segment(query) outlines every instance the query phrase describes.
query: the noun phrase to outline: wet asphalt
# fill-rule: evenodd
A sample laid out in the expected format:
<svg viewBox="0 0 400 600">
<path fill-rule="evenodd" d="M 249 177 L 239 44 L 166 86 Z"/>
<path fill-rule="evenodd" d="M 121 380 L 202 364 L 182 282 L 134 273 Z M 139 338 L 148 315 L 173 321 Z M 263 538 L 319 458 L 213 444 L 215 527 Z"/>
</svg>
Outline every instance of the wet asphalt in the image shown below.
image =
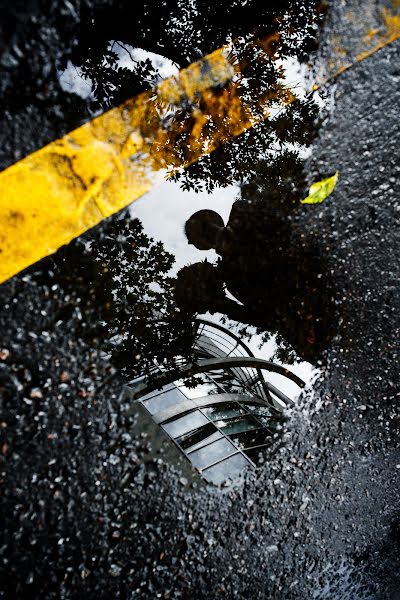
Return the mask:
<svg viewBox="0 0 400 600">
<path fill-rule="evenodd" d="M 337 331 L 321 378 L 290 414 L 286 427 L 286 442 L 269 462 L 241 484 L 222 490 L 189 481 L 181 468 L 172 466 L 165 447 L 155 456 L 149 452 L 150 443 L 120 400 L 122 381 L 117 377 L 103 386 L 112 369 L 98 347 L 86 343 L 80 306 L 69 305 L 68 293 L 59 287 L 52 288 L 47 273 L 53 264 L 48 259 L 1 287 L 1 372 L 3 387 L 2 503 L 3 529 L 1 549 L 3 598 L 192 598 L 301 599 L 395 600 L 400 597 L 399 414 L 399 353 L 400 303 L 398 289 L 400 257 L 399 231 L 400 199 L 398 188 L 400 128 L 400 45 L 397 41 L 345 73 L 335 82 L 333 104 L 322 126 L 309 163 L 310 180 L 337 169 L 341 175 L 334 195 L 316 210 L 308 207 L 299 219 L 302 227 L 320 237 L 331 274 L 341 292 L 337 300 Z M 35 104 L 2 114 L 6 124 L 1 133 L 4 165 L 63 129 L 61 114 L 59 127 Z M 43 116 L 43 127 L 33 126 L 29 113 Z"/>
</svg>

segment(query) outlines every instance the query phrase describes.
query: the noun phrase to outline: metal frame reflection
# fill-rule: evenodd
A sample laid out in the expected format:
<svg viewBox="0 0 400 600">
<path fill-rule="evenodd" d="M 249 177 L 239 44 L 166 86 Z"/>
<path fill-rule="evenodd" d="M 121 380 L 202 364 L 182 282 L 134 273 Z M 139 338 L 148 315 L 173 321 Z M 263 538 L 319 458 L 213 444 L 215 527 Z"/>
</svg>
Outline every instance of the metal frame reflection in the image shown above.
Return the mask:
<svg viewBox="0 0 400 600">
<path fill-rule="evenodd" d="M 182 364 L 178 371 L 168 372 L 156 365 L 151 377 L 139 377 L 129 383 L 126 388 L 127 394 L 140 403 L 157 425 L 158 424 L 206 480 L 220 484 L 226 479 L 234 476 L 246 467 L 256 467 L 254 453 L 270 446 L 274 437 L 273 425 L 285 406 L 294 404 L 293 400 L 266 379 L 264 373 L 276 373 L 295 382 L 301 389 L 305 384 L 301 379 L 280 365 L 255 357 L 247 345 L 234 334 L 220 325 L 201 319 L 197 319 L 198 328 L 194 346 L 195 353 L 199 360 L 189 364 Z M 202 388 L 206 387 L 207 393 L 192 397 L 194 387 L 186 387 L 185 380 L 200 374 L 202 378 Z M 191 438 L 199 440 L 190 445 Z M 203 449 L 208 449 L 209 461 L 205 460 L 208 454 Z M 241 446 L 240 439 L 244 440 Z"/>
</svg>

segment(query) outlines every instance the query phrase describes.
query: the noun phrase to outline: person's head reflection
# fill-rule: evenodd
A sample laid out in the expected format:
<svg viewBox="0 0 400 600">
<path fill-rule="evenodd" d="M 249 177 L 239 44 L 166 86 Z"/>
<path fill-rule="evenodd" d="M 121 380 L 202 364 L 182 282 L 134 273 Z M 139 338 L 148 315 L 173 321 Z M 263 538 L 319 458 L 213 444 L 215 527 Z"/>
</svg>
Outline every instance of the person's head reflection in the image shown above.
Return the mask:
<svg viewBox="0 0 400 600">
<path fill-rule="evenodd" d="M 196 212 L 188 219 L 185 225 L 185 233 L 189 244 L 193 245 L 198 249 L 203 251 L 217 248 L 225 227 L 222 217 L 216 212 L 212 210 L 205 209 Z"/>
<path fill-rule="evenodd" d="M 226 227 L 220 214 L 210 210 L 201 210 L 192 215 L 186 223 L 185 230 L 189 242 L 200 250 L 215 249 L 220 257 L 216 263 L 198 263 L 185 267 L 178 273 L 176 283 L 176 300 L 179 305 L 196 313 L 220 312 L 235 320 L 279 333 L 293 346 L 299 356 L 313 362 L 319 358 L 329 339 L 329 328 L 330 300 L 326 287 L 325 269 L 316 245 L 305 237 L 302 232 L 293 228 L 290 221 L 282 215 L 267 210 L 265 206 L 239 201 L 234 204 Z M 230 299 L 231 294 L 238 302 Z"/>
</svg>

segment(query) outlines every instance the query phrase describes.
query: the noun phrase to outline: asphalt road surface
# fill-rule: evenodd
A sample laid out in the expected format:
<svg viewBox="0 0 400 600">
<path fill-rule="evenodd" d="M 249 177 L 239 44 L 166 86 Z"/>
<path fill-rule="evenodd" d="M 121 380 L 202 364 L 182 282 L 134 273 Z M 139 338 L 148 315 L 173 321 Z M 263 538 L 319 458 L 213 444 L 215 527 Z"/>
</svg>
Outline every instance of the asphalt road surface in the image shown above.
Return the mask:
<svg viewBox="0 0 400 600">
<path fill-rule="evenodd" d="M 334 195 L 316 210 L 308 209 L 299 217 L 301 226 L 318 236 L 326 251 L 328 268 L 340 292 L 337 302 L 337 329 L 320 380 L 288 417 L 286 442 L 272 459 L 241 485 L 222 490 L 184 481 L 181 470 L 159 455 L 156 460 L 146 460 L 149 442 L 134 426 L 134 417 L 122 414 L 118 399 L 122 382 L 117 378 L 102 387 L 112 369 L 100 351 L 86 343 L 80 307 L 69 303 L 68 293 L 49 278 L 53 263 L 47 259 L 1 287 L 1 374 L 4 394 L 1 426 L 5 435 L 2 450 L 2 583 L 4 598 L 202 598 L 380 600 L 400 599 L 399 400 L 400 248 L 399 240 L 400 44 L 396 41 L 342 75 L 333 86 L 333 105 L 319 132 L 308 166 L 313 181 L 320 173 L 338 170 L 341 175 Z M 0 132 L 3 166 L 74 125 L 74 106 L 65 117 L 67 101 L 49 117 L 43 104 L 33 102 L 28 108 L 22 99 L 4 113 Z M 2 60 L 4 75 L 14 92 L 24 82 L 12 78 L 13 64 Z M 341 22 L 342 8 L 336 7 L 326 23 L 327 31 Z M 358 2 L 352 8 L 361 19 Z M 39 57 L 30 55 L 33 69 Z"/>
</svg>

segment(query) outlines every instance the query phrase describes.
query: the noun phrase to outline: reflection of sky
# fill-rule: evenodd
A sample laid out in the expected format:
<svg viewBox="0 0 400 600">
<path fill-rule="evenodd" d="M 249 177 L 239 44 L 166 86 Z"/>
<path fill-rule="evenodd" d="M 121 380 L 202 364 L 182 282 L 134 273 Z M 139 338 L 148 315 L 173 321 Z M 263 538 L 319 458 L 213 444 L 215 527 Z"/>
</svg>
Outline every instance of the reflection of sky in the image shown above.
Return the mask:
<svg viewBox="0 0 400 600">
<path fill-rule="evenodd" d="M 77 95 L 86 100 L 92 93 L 92 83 L 91 79 L 84 76 L 81 68 L 75 66 L 69 59 L 66 69 L 58 72 L 59 84 L 64 91 Z"/>
<path fill-rule="evenodd" d="M 239 191 L 236 185 L 216 190 L 210 194 L 181 190 L 178 185 L 171 182 L 163 182 L 160 186 L 155 188 L 146 195 L 133 203 L 130 210 L 133 217 L 138 217 L 143 223 L 146 234 L 163 242 L 165 248 L 175 256 L 174 274 L 183 266 L 205 259 L 213 262 L 218 258 L 214 251 L 200 251 L 188 244 L 184 231 L 184 224 L 191 215 L 198 210 L 207 208 L 215 210 L 221 215 L 226 223 L 233 203 L 239 196 Z M 117 67 L 134 68 L 136 62 L 148 59 L 158 72 L 158 80 L 178 74 L 179 67 L 170 60 L 160 55 L 111 40 L 109 46 L 118 56 Z M 75 66 L 69 61 L 66 69 L 58 74 L 61 87 L 67 92 L 77 94 L 87 99 L 92 93 L 92 81 L 84 77 L 80 68 Z M 296 59 L 286 59 L 278 63 L 284 68 L 286 85 L 291 88 L 301 97 L 309 87 L 305 68 L 301 68 Z M 270 360 L 276 348 L 273 338 L 259 348 L 262 336 L 254 334 L 250 340 L 245 340 L 255 356 Z M 271 374 L 268 379 L 291 398 L 298 394 L 298 386 L 279 375 Z M 308 383 L 316 372 L 309 363 L 303 362 L 296 365 L 288 365 L 288 368 Z M 221 324 L 222 314 L 205 314 L 205 318 Z M 153 84 L 156 80 L 147 82 Z"/>
<path fill-rule="evenodd" d="M 210 194 L 181 190 L 178 184 L 171 182 L 163 182 L 160 186 L 153 188 L 149 193 L 135 201 L 130 208 L 131 216 L 139 218 L 143 224 L 145 233 L 157 240 L 162 241 L 166 249 L 174 255 L 176 262 L 173 268 L 175 274 L 182 266 L 206 259 L 213 262 L 218 258 L 214 251 L 201 251 L 188 244 L 184 231 L 185 222 L 196 211 L 202 209 L 212 209 L 220 213 L 226 224 L 233 203 L 239 196 L 239 189 L 235 186 L 215 190 Z M 256 356 L 270 361 L 277 345 L 271 340 L 259 348 L 261 341 L 261 335 L 254 334 L 250 340 L 244 340 Z M 294 398 L 298 393 L 299 389 L 294 383 L 279 375 L 269 374 L 268 379 L 290 397 Z M 307 361 L 294 365 L 288 365 L 289 369 L 308 383 L 315 373 L 315 369 Z M 221 324 L 222 314 L 207 314 L 203 317 Z"/>
<path fill-rule="evenodd" d="M 123 44 L 118 41 L 109 41 L 109 48 L 118 55 L 118 59 L 115 68 L 121 67 L 133 70 L 138 62 L 149 60 L 154 68 L 157 72 L 157 77 L 146 80 L 149 84 L 154 85 L 158 81 L 176 75 L 179 71 L 179 67 L 172 61 L 158 54 L 144 50 L 140 48 L 134 48 L 127 44 Z M 66 69 L 58 72 L 58 77 L 61 88 L 66 92 L 75 94 L 84 99 L 89 98 L 92 94 L 92 82 L 90 78 L 84 76 L 81 68 L 76 66 L 69 59 Z"/>
<path fill-rule="evenodd" d="M 172 61 L 162 55 L 147 51 L 140 48 L 134 48 L 128 44 L 117 41 L 110 41 L 109 46 L 118 56 L 118 60 L 117 67 L 127 68 L 133 70 L 137 62 L 142 62 L 149 60 L 154 68 L 157 72 L 157 80 L 163 79 L 179 74 L 179 66 Z M 149 83 L 155 83 L 155 81 L 149 80 Z"/>
</svg>

